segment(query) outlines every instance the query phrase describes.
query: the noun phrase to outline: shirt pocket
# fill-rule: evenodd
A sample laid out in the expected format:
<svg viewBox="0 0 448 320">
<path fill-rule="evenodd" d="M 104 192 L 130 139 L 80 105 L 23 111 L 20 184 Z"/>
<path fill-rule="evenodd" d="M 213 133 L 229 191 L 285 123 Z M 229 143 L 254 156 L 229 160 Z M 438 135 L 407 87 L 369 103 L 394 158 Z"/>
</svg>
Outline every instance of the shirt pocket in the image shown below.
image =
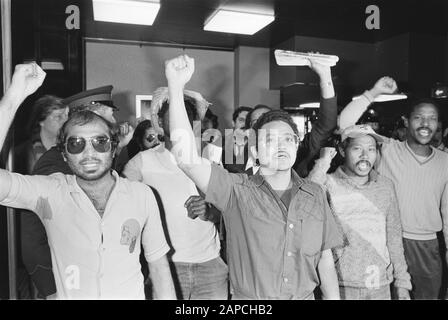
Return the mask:
<svg viewBox="0 0 448 320">
<path fill-rule="evenodd" d="M 300 248 L 303 254 L 307 256 L 314 256 L 320 254 L 322 246 L 324 228 L 323 227 L 323 219 L 320 214 L 315 210 L 320 210 L 315 202 L 310 202 L 308 201 L 298 206 L 298 221 L 300 228 Z"/>
<path fill-rule="evenodd" d="M 308 217 L 300 221 L 301 225 L 301 249 L 304 255 L 313 256 L 317 254 L 320 254 L 322 246 L 323 232 L 323 221 L 315 218 Z"/>
</svg>

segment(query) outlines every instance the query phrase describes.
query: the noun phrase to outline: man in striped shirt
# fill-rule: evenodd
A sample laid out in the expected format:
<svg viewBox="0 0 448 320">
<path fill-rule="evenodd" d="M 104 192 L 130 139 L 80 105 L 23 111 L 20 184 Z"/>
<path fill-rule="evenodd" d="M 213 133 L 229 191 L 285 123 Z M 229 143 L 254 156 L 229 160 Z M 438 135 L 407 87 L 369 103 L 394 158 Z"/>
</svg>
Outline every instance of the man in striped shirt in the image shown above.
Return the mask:
<svg viewBox="0 0 448 320">
<path fill-rule="evenodd" d="M 403 241 L 406 259 L 413 284 L 412 294 L 414 299 L 437 299 L 441 293 L 442 281 L 442 259 L 436 234 L 443 230 L 444 241 L 448 243 L 448 154 L 432 147 L 430 143 L 437 129 L 439 114 L 438 106 L 434 101 L 427 99 L 410 103 L 406 116 L 405 123 L 407 130 L 407 140 L 402 142 L 384 137 L 382 148 L 382 156 L 379 162 L 378 169 L 379 173 L 392 180 L 395 184 L 403 229 Z M 340 119 L 340 126 L 342 130 L 355 123 L 378 93 L 375 88 L 365 92 L 361 98 L 354 101 L 341 112 Z M 386 78 L 383 84 L 393 89 L 397 89 L 394 79 Z M 444 258 L 448 259 L 445 251 Z"/>
</svg>

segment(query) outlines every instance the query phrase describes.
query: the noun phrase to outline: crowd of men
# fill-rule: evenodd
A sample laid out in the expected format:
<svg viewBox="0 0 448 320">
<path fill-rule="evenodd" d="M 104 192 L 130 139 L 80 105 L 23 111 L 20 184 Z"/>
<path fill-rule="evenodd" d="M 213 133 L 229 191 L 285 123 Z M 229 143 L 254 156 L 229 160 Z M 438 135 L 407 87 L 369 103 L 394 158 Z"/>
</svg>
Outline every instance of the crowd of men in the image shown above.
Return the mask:
<svg viewBox="0 0 448 320">
<path fill-rule="evenodd" d="M 0 205 L 20 209 L 22 256 L 37 298 L 50 299 L 322 299 L 445 299 L 443 266 L 448 258 L 445 247 L 448 240 L 448 158 L 443 141 L 444 132 L 437 103 L 429 99 L 409 101 L 407 111 L 401 118 L 402 140 L 380 135 L 368 120 L 358 123 L 378 95 L 394 93 L 398 87 L 392 78 L 382 77 L 358 99 L 351 101 L 338 116 L 337 100 L 330 68 L 310 58 L 310 67 L 319 79 L 321 99 L 317 120 L 301 142 L 296 124 L 287 112 L 264 105 L 237 108 L 233 114 L 233 129 L 224 136 L 217 130 L 218 120 L 201 94 L 184 89 L 194 73 L 194 59 L 183 55 L 165 62 L 166 88 L 157 88 L 151 106 L 151 118 L 140 122 L 135 131 L 128 123 L 118 124 L 113 114 L 117 108 L 112 101 L 112 85 L 89 90 L 64 99 L 46 95 L 36 101 L 31 118 L 32 137 L 14 151 L 23 163 L 14 173 L 0 168 Z M 45 73 L 37 64 L 17 65 L 10 86 L 0 102 L 0 147 L 4 145 L 8 130 L 21 103 L 39 88 L 45 79 Z"/>
</svg>

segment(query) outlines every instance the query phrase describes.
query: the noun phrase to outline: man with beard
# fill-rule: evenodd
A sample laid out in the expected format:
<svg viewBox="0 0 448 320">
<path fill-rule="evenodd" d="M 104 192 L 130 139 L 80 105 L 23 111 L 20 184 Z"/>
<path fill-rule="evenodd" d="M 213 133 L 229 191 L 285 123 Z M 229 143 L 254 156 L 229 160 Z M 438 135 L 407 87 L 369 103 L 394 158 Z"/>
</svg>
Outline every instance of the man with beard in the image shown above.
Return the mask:
<svg viewBox="0 0 448 320">
<path fill-rule="evenodd" d="M 333 250 L 340 289 L 341 299 L 352 300 L 391 300 L 390 284 L 394 281 L 395 295 L 398 299 L 409 299 L 409 291 L 411 287 L 410 277 L 404 257 L 403 248 L 402 232 L 397 201 L 392 181 L 378 174 L 372 167 L 377 159 L 378 144 L 382 142 L 382 138 L 368 125 L 357 125 L 346 128 L 342 134 L 339 150 L 344 159 L 344 164 L 338 167 L 336 171 L 330 175 L 324 174 L 328 171 L 332 159 L 336 153 L 334 148 L 325 148 L 321 150 L 321 158 L 316 163 L 309 176 L 311 180 L 324 186 L 330 196 L 331 204 L 336 220 L 343 232 L 345 243 L 344 247 Z"/>
<path fill-rule="evenodd" d="M 436 103 L 430 99 L 422 99 L 410 103 L 404 120 L 407 131 L 406 141 L 399 141 L 383 137 L 384 141 L 381 150 L 382 156 L 379 161 L 378 172 L 394 182 L 398 200 L 403 231 L 403 241 L 406 259 L 412 279 L 413 289 L 412 294 L 414 299 L 437 299 L 441 293 L 442 281 L 442 259 L 439 249 L 438 233 L 442 231 L 446 244 L 448 236 L 448 154 L 431 146 L 431 141 L 437 129 L 439 117 L 439 109 Z M 357 99 L 352 106 L 343 110 L 340 116 L 341 129 L 354 123 L 374 99 L 366 91 L 364 99 Z M 448 259 L 448 255 L 444 252 L 445 259 Z M 391 82 L 391 86 L 397 86 Z"/>
<path fill-rule="evenodd" d="M 206 196 L 206 200 L 222 211 L 227 231 L 227 248 L 231 287 L 233 299 L 314 299 L 313 291 L 319 285 L 325 299 L 340 299 L 331 248 L 341 244 L 341 239 L 324 193 L 317 184 L 300 178 L 292 169 L 296 156 L 299 143 L 297 127 L 288 114 L 280 110 L 270 111 L 261 116 L 256 123 L 254 129 L 257 140 L 257 155 L 261 169 L 254 175 L 230 173 L 218 165 L 200 157 L 197 151 L 194 135 L 189 122 L 183 99 L 183 87 L 190 79 L 194 71 L 194 60 L 185 55 L 165 62 L 165 72 L 168 82 L 170 107 L 169 122 L 173 146 L 172 151 L 180 167 Z"/>
<path fill-rule="evenodd" d="M 111 168 L 118 141 L 118 134 L 113 126 L 102 117 L 90 111 L 81 111 L 72 115 L 62 127 L 58 137 L 58 146 L 63 152 L 63 156 L 74 175 L 67 175 L 56 173 L 49 176 L 26 176 L 0 169 L 0 205 L 31 210 L 42 220 L 47 232 L 51 250 L 53 270 L 57 289 L 57 298 L 68 299 L 144 299 L 143 277 L 139 260 L 140 246 L 135 244 L 142 242 L 151 275 L 156 298 L 176 298 L 166 257 L 169 248 L 166 242 L 161 224 L 157 203 L 153 194 L 147 186 L 121 178 Z M 2 146 L 8 129 L 20 104 L 42 84 L 45 74 L 40 67 L 33 63 L 16 66 L 11 85 L 0 102 L 0 147 Z"/>
</svg>

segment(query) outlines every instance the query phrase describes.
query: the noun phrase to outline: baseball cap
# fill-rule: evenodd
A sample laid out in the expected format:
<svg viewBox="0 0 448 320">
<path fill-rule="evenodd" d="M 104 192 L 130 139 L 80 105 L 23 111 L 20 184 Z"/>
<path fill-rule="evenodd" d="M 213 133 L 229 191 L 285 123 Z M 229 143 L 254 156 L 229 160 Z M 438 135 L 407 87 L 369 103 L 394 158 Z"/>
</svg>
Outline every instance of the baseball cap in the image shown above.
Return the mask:
<svg viewBox="0 0 448 320">
<path fill-rule="evenodd" d="M 347 139 L 348 138 L 356 138 L 368 135 L 372 136 L 378 143 L 382 143 L 383 142 L 383 138 L 374 131 L 369 125 L 364 124 L 362 125 L 354 125 L 350 126 L 343 130 L 343 131 L 341 135 L 341 141 L 343 141 Z"/>
</svg>

